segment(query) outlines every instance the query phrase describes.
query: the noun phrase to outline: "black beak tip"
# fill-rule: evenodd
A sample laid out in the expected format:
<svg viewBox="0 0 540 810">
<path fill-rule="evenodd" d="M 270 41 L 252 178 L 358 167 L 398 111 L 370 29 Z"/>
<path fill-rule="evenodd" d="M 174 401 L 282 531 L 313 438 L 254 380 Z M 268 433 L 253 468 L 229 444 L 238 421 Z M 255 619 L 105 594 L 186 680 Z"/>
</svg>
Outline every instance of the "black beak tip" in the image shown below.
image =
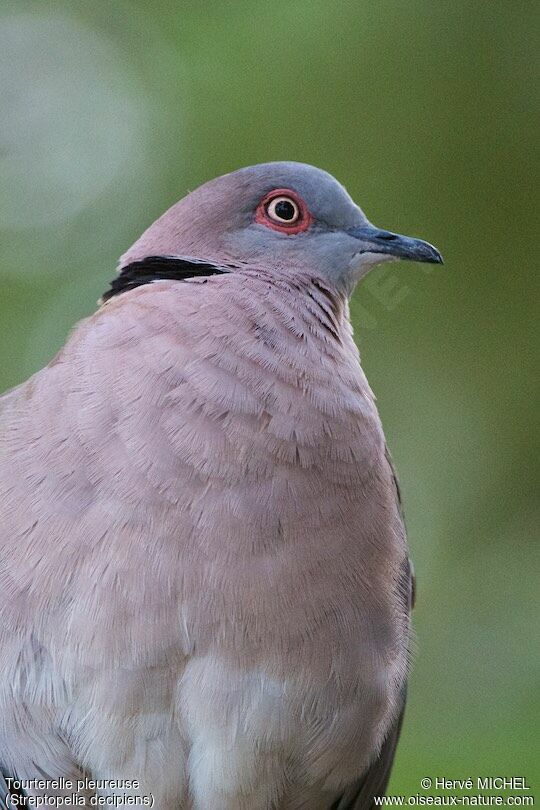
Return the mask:
<svg viewBox="0 0 540 810">
<path fill-rule="evenodd" d="M 417 260 L 428 263 L 439 264 L 444 264 L 443 258 L 440 252 L 432 245 L 428 243 L 423 243 L 422 248 L 418 255 Z"/>
<path fill-rule="evenodd" d="M 434 250 L 435 254 L 433 260 L 432 258 L 432 263 L 444 265 L 444 261 L 443 257 L 441 253 L 435 249 Z"/>
<path fill-rule="evenodd" d="M 364 243 L 362 252 L 380 253 L 399 259 L 436 264 L 443 264 L 443 258 L 440 252 L 431 244 L 418 238 L 405 236 L 378 228 L 369 224 L 349 229 L 348 233 Z"/>
</svg>

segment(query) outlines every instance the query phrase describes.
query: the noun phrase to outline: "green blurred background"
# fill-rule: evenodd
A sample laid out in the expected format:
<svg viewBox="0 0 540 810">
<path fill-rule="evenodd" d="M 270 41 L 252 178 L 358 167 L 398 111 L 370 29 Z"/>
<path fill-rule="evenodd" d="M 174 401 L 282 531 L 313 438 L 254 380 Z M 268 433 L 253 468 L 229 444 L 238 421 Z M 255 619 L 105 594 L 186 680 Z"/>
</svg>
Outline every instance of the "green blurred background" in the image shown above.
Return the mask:
<svg viewBox="0 0 540 810">
<path fill-rule="evenodd" d="M 411 544 L 418 574 L 417 645 L 407 719 L 392 782 L 392 792 L 419 793 L 421 776 L 526 775 L 533 786 L 540 783 L 538 732 L 538 502 L 535 498 L 536 420 L 534 313 L 538 287 L 538 241 L 534 227 L 536 181 L 534 140 L 538 119 L 538 41 L 534 42 L 535 3 L 514 1 L 428 0 L 175 2 L 5 2 L 0 6 L 0 247 L 1 389 L 20 383 L 55 354 L 75 320 L 92 311 L 121 254 L 159 213 L 202 181 L 246 164 L 279 159 L 308 161 L 334 172 L 377 225 L 426 238 L 442 249 L 446 262 L 442 269 L 402 264 L 375 269 L 354 296 L 352 311 L 363 363 L 375 392 L 402 482 Z"/>
</svg>

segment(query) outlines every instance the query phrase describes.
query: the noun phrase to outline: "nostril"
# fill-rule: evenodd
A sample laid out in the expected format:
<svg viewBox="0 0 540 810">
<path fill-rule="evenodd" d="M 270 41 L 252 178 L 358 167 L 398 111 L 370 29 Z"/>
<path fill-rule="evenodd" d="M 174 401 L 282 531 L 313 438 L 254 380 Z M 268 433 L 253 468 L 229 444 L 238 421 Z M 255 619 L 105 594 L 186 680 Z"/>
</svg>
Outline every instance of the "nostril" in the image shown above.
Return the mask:
<svg viewBox="0 0 540 810">
<path fill-rule="evenodd" d="M 391 232 L 384 231 L 380 231 L 376 234 L 376 238 L 386 241 L 393 241 L 397 239 L 397 234 L 395 234 Z"/>
</svg>

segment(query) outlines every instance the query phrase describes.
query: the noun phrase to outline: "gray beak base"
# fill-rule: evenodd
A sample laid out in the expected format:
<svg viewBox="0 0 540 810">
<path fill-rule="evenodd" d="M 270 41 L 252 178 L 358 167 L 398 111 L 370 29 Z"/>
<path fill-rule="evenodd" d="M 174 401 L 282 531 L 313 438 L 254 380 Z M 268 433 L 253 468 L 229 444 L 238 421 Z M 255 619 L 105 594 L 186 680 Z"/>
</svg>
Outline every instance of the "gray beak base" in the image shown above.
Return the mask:
<svg viewBox="0 0 540 810">
<path fill-rule="evenodd" d="M 439 251 L 432 245 L 422 240 L 397 234 L 368 225 L 350 229 L 346 232 L 361 242 L 359 253 L 381 253 L 401 259 L 430 263 L 443 264 L 443 259 Z"/>
</svg>

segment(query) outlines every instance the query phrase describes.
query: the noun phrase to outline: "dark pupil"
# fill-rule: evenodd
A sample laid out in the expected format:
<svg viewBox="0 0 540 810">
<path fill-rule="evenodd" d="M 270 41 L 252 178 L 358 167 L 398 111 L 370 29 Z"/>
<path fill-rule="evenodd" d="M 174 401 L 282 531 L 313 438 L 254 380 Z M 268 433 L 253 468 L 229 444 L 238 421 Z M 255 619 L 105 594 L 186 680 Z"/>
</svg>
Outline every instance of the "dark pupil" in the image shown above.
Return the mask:
<svg viewBox="0 0 540 810">
<path fill-rule="evenodd" d="M 275 206 L 275 212 L 276 216 L 283 220 L 288 221 L 294 219 L 296 212 L 295 206 L 289 201 L 283 200 L 277 202 Z"/>
</svg>

